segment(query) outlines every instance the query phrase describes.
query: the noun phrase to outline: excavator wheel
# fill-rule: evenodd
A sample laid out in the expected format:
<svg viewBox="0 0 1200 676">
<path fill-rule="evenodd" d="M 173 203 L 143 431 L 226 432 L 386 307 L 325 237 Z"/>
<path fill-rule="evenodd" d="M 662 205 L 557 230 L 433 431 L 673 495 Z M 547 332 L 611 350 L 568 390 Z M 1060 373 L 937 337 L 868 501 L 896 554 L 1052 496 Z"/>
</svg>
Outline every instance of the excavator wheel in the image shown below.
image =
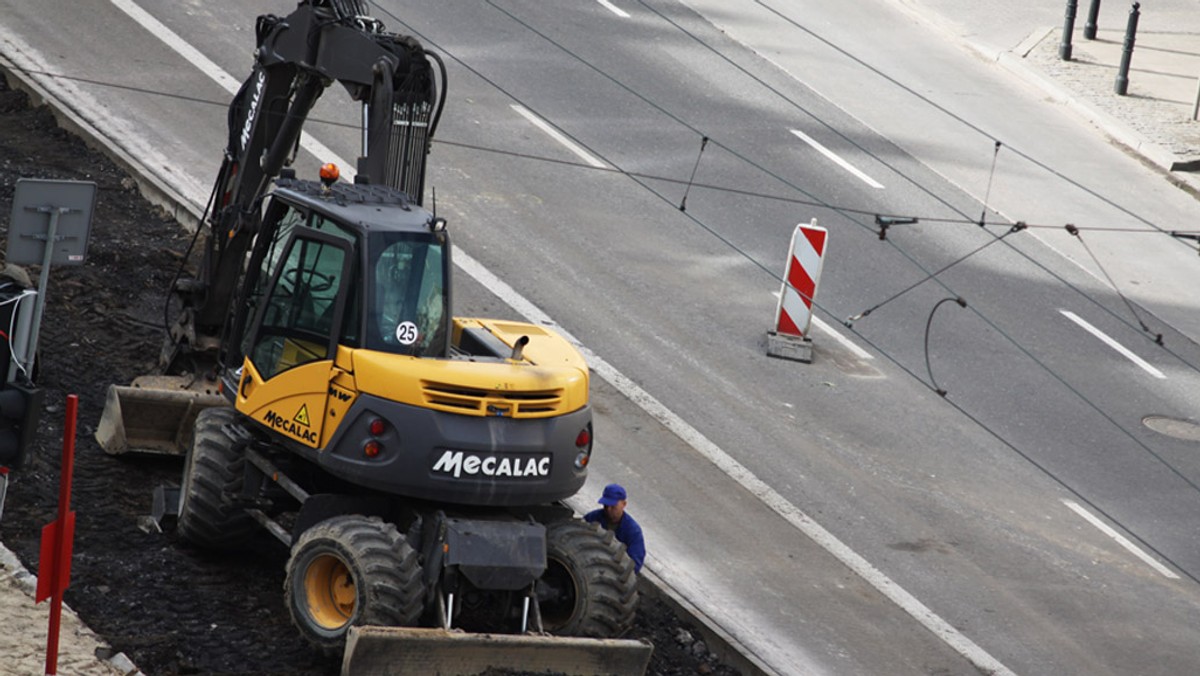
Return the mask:
<svg viewBox="0 0 1200 676">
<path fill-rule="evenodd" d="M 559 635 L 604 638 L 620 637 L 632 627 L 637 601 L 635 565 L 612 533 L 592 524 L 576 519 L 550 523 L 547 528 L 547 569 L 538 583 L 539 606 L 544 628 L 551 633 Z"/>
<path fill-rule="evenodd" d="M 287 567 L 285 586 L 286 601 L 293 621 L 305 639 L 327 655 L 341 655 L 350 627 L 359 625 L 416 626 L 423 609 L 424 590 L 418 555 L 393 525 L 375 517 L 341 515 L 320 522 L 303 533 L 294 545 Z"/>
<path fill-rule="evenodd" d="M 239 494 L 244 478 L 244 457 L 234 446 L 233 440 L 224 432 L 224 426 L 235 422 L 237 414 L 233 408 L 215 407 L 202 410 L 196 418 L 192 445 L 188 453 L 182 481 L 177 531 L 183 539 L 199 546 L 211 549 L 233 549 L 247 542 L 259 526 L 244 510 L 230 503 L 225 496 Z"/>
</svg>

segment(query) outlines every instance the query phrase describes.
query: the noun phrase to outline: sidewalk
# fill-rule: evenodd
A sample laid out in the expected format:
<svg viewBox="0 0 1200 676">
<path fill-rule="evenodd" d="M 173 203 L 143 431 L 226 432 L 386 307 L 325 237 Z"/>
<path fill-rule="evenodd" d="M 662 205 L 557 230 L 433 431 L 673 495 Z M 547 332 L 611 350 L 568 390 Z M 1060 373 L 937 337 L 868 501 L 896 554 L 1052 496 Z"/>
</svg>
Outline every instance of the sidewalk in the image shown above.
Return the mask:
<svg viewBox="0 0 1200 676">
<path fill-rule="evenodd" d="M 0 544 L 0 618 L 4 618 L 0 638 L 0 663 L 4 674 L 27 676 L 45 673 L 50 601 L 35 605 L 36 577 L 27 571 L 12 552 Z M 57 671 L 61 674 L 75 676 L 133 676 L 141 673 L 122 652 L 112 657 L 109 647 L 79 620 L 78 616 L 64 603 L 61 617 Z"/>
<path fill-rule="evenodd" d="M 1200 194 L 1200 122 L 1192 119 L 1200 81 L 1200 12 L 1159 12 L 1157 7 L 1142 7 L 1130 62 L 1125 96 L 1115 94 L 1116 80 L 1123 54 L 1128 7 L 1104 7 L 1094 40 L 1083 37 L 1089 2 L 1080 2 L 1071 39 L 1070 61 L 1062 60 L 1059 55 L 1063 37 L 1063 24 L 1041 27 L 1029 33 L 1024 42 L 1002 51 L 965 37 L 958 37 L 968 48 L 1044 91 L 1052 101 L 1066 106 L 1110 138 L 1153 166 L 1167 173 L 1173 182 L 1195 194 Z M 935 9 L 920 10 L 934 24 L 944 23 Z"/>
</svg>

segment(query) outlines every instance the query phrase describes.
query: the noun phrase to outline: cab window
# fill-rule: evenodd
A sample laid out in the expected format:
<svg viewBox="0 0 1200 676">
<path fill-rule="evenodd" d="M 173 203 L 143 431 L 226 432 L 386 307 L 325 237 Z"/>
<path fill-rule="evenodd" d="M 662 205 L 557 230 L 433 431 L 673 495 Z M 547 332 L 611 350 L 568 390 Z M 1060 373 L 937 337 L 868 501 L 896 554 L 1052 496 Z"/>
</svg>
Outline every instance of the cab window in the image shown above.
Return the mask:
<svg viewBox="0 0 1200 676">
<path fill-rule="evenodd" d="M 265 380 L 297 365 L 330 358 L 331 336 L 335 328 L 333 324 L 339 291 L 343 284 L 349 248 L 339 242 L 308 236 L 301 231 L 291 241 L 271 279 L 265 306 L 250 355 L 251 360 Z"/>
<path fill-rule="evenodd" d="M 414 355 L 437 356 L 446 352 L 447 288 L 444 246 L 438 239 L 409 235 L 393 235 L 378 248 L 372 247 L 375 258 L 371 263 L 370 288 L 368 296 L 369 314 L 367 330 L 367 347 L 376 350 Z"/>
</svg>

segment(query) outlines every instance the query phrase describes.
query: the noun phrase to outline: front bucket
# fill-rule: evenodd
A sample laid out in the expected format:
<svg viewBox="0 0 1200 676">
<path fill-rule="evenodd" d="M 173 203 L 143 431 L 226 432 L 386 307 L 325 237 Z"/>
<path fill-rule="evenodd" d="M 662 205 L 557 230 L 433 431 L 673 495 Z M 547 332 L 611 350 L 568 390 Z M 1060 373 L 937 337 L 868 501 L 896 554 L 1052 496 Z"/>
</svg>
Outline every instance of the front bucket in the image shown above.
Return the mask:
<svg viewBox="0 0 1200 676">
<path fill-rule="evenodd" d="M 189 388 L 189 379 L 167 376 L 144 377 L 135 380 L 131 386 L 110 385 L 106 398 L 105 406 L 95 434 L 96 440 L 107 453 L 115 455 L 131 452 L 177 455 L 185 454 L 190 441 L 196 416 L 203 408 L 228 405 L 227 401 L 212 389 Z"/>
<path fill-rule="evenodd" d="M 483 673 L 489 669 L 505 669 L 526 672 L 564 674 L 572 676 L 639 676 L 645 673 L 654 647 L 646 642 L 621 639 L 599 639 L 534 635 L 476 634 L 437 629 L 365 626 L 350 628 L 341 671 L 343 676 L 398 676 L 435 674 L 469 676 Z"/>
</svg>

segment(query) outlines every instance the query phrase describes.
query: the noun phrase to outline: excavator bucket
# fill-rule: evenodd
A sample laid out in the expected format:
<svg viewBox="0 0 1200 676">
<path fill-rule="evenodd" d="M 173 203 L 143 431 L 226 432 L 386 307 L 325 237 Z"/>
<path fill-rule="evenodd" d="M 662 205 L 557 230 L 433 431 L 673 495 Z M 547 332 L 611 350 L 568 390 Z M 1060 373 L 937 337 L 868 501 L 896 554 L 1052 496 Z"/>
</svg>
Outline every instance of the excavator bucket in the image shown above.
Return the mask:
<svg viewBox="0 0 1200 676">
<path fill-rule="evenodd" d="M 109 454 L 117 455 L 129 452 L 175 455 L 184 455 L 190 442 L 196 417 L 203 408 L 228 405 L 227 401 L 212 388 L 197 388 L 190 378 L 171 376 L 141 376 L 129 386 L 110 385 L 106 398 L 105 406 L 95 434 L 98 443 Z"/>
<path fill-rule="evenodd" d="M 641 641 L 621 639 L 601 639 L 532 635 L 480 634 L 436 629 L 364 626 L 349 629 L 341 672 L 343 676 L 399 676 L 431 674 L 469 676 L 486 673 L 489 669 L 582 676 L 639 676 L 645 673 L 653 650 L 653 645 Z"/>
</svg>

